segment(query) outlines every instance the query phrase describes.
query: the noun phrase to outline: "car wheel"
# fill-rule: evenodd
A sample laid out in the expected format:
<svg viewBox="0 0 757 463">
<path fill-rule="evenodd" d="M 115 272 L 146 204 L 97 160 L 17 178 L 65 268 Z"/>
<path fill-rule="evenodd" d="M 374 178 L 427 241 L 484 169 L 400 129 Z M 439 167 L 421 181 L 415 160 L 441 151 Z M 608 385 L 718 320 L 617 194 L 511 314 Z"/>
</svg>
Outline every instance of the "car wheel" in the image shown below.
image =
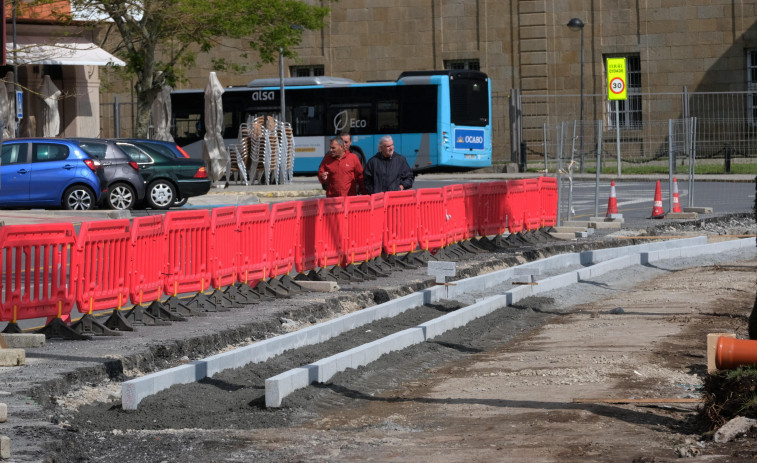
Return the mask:
<svg viewBox="0 0 757 463">
<path fill-rule="evenodd" d="M 189 198 L 182 198 L 180 199 L 175 201 L 172 205 L 172 207 L 181 207 L 185 205 L 187 203 L 188 199 Z"/>
<path fill-rule="evenodd" d="M 135 203 L 135 192 L 132 187 L 124 183 L 119 183 L 112 186 L 107 196 L 107 201 L 109 208 L 117 210 L 127 210 L 133 208 Z"/>
<path fill-rule="evenodd" d="M 172 184 L 166 181 L 159 180 L 150 184 L 147 189 L 146 199 L 149 206 L 154 209 L 168 209 L 173 203 L 176 196 L 175 190 Z"/>
<path fill-rule="evenodd" d="M 89 210 L 93 208 L 95 201 L 94 193 L 87 186 L 75 185 L 68 188 L 64 193 L 62 200 L 62 207 L 67 210 Z"/>
</svg>

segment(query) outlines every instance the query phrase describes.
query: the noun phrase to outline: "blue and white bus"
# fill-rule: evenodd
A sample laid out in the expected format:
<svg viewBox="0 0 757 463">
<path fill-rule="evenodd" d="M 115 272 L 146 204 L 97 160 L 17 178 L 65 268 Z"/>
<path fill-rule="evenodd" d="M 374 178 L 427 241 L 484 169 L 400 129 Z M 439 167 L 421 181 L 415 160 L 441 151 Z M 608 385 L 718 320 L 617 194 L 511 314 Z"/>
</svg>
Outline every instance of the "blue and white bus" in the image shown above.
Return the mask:
<svg viewBox="0 0 757 463">
<path fill-rule="evenodd" d="M 492 159 L 491 90 L 488 77 L 483 72 L 464 70 L 403 72 L 396 81 L 359 83 L 347 79 L 326 77 L 305 77 L 287 78 L 284 82 L 284 97 L 286 108 L 286 120 L 291 123 L 295 138 L 294 173 L 315 173 L 328 147 L 328 138 L 343 132 L 351 133 L 353 146 L 357 146 L 370 158 L 377 150 L 378 141 L 382 135 L 392 135 L 396 152 L 403 154 L 415 171 L 489 167 Z M 258 79 L 243 87 L 229 87 L 223 93 L 224 126 L 223 135 L 227 145 L 236 143 L 240 124 L 250 116 L 281 115 L 279 79 Z M 204 99 L 203 90 L 177 90 L 172 93 L 172 136 L 193 157 L 200 157 L 202 152 Z"/>
</svg>

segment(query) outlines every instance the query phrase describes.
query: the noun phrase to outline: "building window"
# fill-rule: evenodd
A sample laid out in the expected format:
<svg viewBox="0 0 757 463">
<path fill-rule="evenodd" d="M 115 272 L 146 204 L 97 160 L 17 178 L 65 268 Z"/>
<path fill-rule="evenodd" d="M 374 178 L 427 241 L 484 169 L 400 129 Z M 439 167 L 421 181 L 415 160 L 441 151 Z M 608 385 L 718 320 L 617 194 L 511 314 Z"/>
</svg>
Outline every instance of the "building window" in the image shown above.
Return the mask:
<svg viewBox="0 0 757 463">
<path fill-rule="evenodd" d="M 448 70 L 471 70 L 480 71 L 480 65 L 478 59 L 470 59 L 466 60 L 444 60 L 444 68 Z"/>
<path fill-rule="evenodd" d="M 626 57 L 627 100 L 608 100 L 609 127 L 616 127 L 616 122 L 621 128 L 634 129 L 640 129 L 642 124 L 641 67 L 640 55 L 609 55 L 604 57 L 609 58 Z"/>
<path fill-rule="evenodd" d="M 751 124 L 757 123 L 757 94 L 752 92 L 757 92 L 757 49 L 747 50 L 747 91 L 751 93 L 748 94 L 748 119 Z"/>
<path fill-rule="evenodd" d="M 324 76 L 324 65 L 306 65 L 304 66 L 290 66 L 290 73 L 291 77 L 305 77 Z"/>
</svg>

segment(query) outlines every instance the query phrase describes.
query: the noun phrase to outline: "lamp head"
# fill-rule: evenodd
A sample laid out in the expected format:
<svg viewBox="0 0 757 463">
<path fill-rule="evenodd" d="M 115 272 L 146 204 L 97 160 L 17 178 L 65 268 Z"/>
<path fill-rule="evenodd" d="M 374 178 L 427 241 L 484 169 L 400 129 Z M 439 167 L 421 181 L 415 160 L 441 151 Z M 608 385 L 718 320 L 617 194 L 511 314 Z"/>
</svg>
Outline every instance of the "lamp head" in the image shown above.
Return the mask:
<svg viewBox="0 0 757 463">
<path fill-rule="evenodd" d="M 572 18 L 568 23 L 567 25 L 571 30 L 576 31 L 580 31 L 584 28 L 584 24 L 581 19 L 577 18 Z"/>
</svg>

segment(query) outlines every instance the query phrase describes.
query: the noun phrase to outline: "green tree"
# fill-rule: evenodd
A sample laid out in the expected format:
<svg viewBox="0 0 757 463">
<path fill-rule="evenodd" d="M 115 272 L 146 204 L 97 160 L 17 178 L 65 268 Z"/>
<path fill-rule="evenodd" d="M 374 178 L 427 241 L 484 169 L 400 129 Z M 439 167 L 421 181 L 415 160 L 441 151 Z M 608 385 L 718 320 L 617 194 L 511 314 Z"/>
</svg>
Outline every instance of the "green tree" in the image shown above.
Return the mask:
<svg viewBox="0 0 757 463">
<path fill-rule="evenodd" d="M 291 49 L 300 43 L 303 30 L 321 30 L 329 8 L 313 6 L 299 0 L 71 0 L 72 11 L 91 12 L 91 24 L 102 29 L 108 44 L 117 42 L 110 50 L 126 62 L 126 72 L 134 76 L 137 105 L 136 130 L 139 137 L 147 137 L 151 105 L 163 85 L 173 85 L 183 76 L 183 71 L 193 64 L 198 53 L 208 53 L 221 45 L 222 38 L 243 38 L 248 44 L 250 49 L 238 51 L 239 61 L 213 60 L 216 70 L 244 70 L 257 62 L 249 57 L 249 51 L 257 52 L 258 63 L 273 63 L 281 49 L 285 57 L 295 58 L 297 54 Z M 61 20 L 72 19 L 69 15 L 62 15 Z M 37 0 L 42 4 L 52 0 Z"/>
</svg>

